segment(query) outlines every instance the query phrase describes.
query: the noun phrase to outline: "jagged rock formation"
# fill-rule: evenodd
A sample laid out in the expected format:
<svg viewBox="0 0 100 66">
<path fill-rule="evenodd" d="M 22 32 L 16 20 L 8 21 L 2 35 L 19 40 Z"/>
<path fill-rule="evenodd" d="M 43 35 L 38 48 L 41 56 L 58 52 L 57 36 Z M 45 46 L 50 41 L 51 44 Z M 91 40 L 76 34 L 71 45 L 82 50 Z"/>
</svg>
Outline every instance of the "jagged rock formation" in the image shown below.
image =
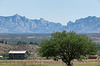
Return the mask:
<svg viewBox="0 0 100 66">
<path fill-rule="evenodd" d="M 40 20 L 34 19 L 34 20 L 26 18 L 25 16 L 21 16 L 17 14 L 13 16 L 3 17 L 5 16 L 0 16 L 0 33 L 52 33 L 54 31 L 61 31 L 67 28 L 65 27 L 67 26 L 63 26 L 59 23 L 56 23 L 47 21 L 42 18 L 38 19 Z"/>
<path fill-rule="evenodd" d="M 99 17 L 91 16 L 87 16 L 89 17 L 79 19 L 74 22 L 69 21 L 67 24 L 67 26 L 63 26 L 62 24 L 58 23 L 50 22 L 41 18 L 39 20 L 35 19 L 34 20 L 26 18 L 25 16 L 21 16 L 17 14 L 15 15 L 6 17 L 2 16 L 0 16 L 0 33 L 50 33 L 58 31 L 61 32 L 59 31 L 66 30 L 67 32 L 72 31 L 74 31 L 78 33 L 99 33 L 100 31 L 100 19 Z"/>
</svg>

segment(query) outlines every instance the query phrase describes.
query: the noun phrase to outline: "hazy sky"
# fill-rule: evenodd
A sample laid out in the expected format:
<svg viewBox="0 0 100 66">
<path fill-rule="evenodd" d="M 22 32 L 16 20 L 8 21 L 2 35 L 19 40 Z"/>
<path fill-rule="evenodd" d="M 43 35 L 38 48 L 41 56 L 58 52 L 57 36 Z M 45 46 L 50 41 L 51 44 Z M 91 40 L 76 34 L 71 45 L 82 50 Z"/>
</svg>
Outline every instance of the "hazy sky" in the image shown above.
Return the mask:
<svg viewBox="0 0 100 66">
<path fill-rule="evenodd" d="M 40 19 L 41 17 L 49 21 L 56 22 L 58 22 L 64 25 L 66 25 L 68 21 L 75 21 L 77 19 L 89 16 L 95 16 L 100 17 L 100 0 L 0 0 L 0 16 L 10 16 L 16 14 L 23 15 L 21 16 L 26 16 L 27 18 L 34 19 Z"/>
</svg>

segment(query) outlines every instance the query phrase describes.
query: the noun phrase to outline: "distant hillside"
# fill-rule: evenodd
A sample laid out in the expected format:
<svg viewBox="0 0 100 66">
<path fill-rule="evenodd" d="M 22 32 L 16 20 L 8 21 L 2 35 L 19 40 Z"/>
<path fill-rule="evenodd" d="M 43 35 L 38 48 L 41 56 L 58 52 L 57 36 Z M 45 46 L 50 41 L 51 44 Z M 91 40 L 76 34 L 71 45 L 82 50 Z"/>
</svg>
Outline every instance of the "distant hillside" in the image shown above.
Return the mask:
<svg viewBox="0 0 100 66">
<path fill-rule="evenodd" d="M 14 51 L 20 50 L 18 51 L 25 50 L 26 50 L 30 53 L 36 54 L 38 49 L 38 46 L 34 45 L 14 45 L 2 44 L 0 42 L 0 53 L 4 53 L 7 52 L 7 53 L 11 50 L 16 50 Z"/>
<path fill-rule="evenodd" d="M 40 20 L 34 19 L 34 20 L 26 18 L 25 16 L 21 16 L 17 14 L 15 15 L 6 17 L 2 16 L 0 16 L 0 33 L 52 33 L 54 31 L 61 31 L 67 28 L 65 27 L 67 26 L 63 26 L 59 23 L 56 23 L 47 21 L 42 18 L 38 19 Z"/>
<path fill-rule="evenodd" d="M 1 34 L 0 32 L 0 41 L 4 40 L 3 41 L 3 43 L 7 42 L 9 44 L 14 44 L 12 45 L 16 44 L 21 41 L 26 43 L 23 44 L 30 44 L 30 43 L 35 45 L 39 45 L 41 42 L 42 41 L 46 39 L 47 39 L 51 38 L 50 34 L 46 33 L 41 33 L 43 34 L 38 33 L 40 34 L 36 33 L 21 33 L 15 34 L 17 33 L 13 34 L 11 33 L 7 33 Z M 21 44 L 22 44 L 22 43 L 21 42 Z"/>
<path fill-rule="evenodd" d="M 50 33 L 58 31 L 66 30 L 67 32 L 72 31 L 74 31 L 78 33 L 100 33 L 100 19 L 99 17 L 91 16 L 87 16 L 89 17 L 79 19 L 74 22 L 69 21 L 67 24 L 67 26 L 63 26 L 62 24 L 58 23 L 50 22 L 41 18 L 39 20 L 37 19 L 29 19 L 24 16 L 21 16 L 17 14 L 16 15 L 4 17 L 5 16 L 0 16 L 0 33 Z"/>
<path fill-rule="evenodd" d="M 91 16 L 87 16 L 89 17 L 79 19 L 74 22 L 69 21 L 67 25 L 67 29 L 65 30 L 70 31 L 74 31 L 78 33 L 100 33 L 100 18 L 99 17 Z"/>
</svg>

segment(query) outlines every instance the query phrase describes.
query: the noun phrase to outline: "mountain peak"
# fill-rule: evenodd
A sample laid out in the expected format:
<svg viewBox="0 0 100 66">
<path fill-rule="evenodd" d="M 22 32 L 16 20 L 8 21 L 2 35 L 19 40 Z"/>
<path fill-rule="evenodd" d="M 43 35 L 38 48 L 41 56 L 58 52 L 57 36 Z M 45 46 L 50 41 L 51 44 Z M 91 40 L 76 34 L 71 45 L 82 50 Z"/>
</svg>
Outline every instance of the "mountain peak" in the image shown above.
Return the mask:
<svg viewBox="0 0 100 66">
<path fill-rule="evenodd" d="M 42 18 L 40 18 L 41 23 L 42 22 L 45 22 L 46 20 Z"/>
<path fill-rule="evenodd" d="M 20 17 L 20 15 L 16 14 L 13 16 Z"/>
<path fill-rule="evenodd" d="M 85 18 L 83 19 L 97 19 L 97 17 L 95 16 L 89 16 Z"/>
<path fill-rule="evenodd" d="M 20 20 L 20 19 L 25 20 L 26 20 L 28 19 L 24 16 L 20 16 L 19 14 L 16 14 L 12 16 L 14 18 Z"/>
</svg>

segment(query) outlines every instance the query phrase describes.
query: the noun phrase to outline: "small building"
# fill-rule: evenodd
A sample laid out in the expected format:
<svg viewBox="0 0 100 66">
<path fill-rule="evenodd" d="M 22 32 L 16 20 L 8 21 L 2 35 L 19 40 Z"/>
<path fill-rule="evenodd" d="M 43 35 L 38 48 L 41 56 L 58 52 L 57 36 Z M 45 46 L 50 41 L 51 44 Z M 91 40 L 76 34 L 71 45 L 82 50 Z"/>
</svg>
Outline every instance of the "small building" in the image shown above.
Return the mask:
<svg viewBox="0 0 100 66">
<path fill-rule="evenodd" d="M 9 59 L 27 59 L 28 57 L 28 52 L 26 51 L 9 51 Z"/>
<path fill-rule="evenodd" d="M 90 55 L 89 54 L 88 59 L 99 59 L 99 56 L 97 55 Z"/>
<path fill-rule="evenodd" d="M 0 56 L 0 59 L 3 59 L 3 56 Z"/>
</svg>

